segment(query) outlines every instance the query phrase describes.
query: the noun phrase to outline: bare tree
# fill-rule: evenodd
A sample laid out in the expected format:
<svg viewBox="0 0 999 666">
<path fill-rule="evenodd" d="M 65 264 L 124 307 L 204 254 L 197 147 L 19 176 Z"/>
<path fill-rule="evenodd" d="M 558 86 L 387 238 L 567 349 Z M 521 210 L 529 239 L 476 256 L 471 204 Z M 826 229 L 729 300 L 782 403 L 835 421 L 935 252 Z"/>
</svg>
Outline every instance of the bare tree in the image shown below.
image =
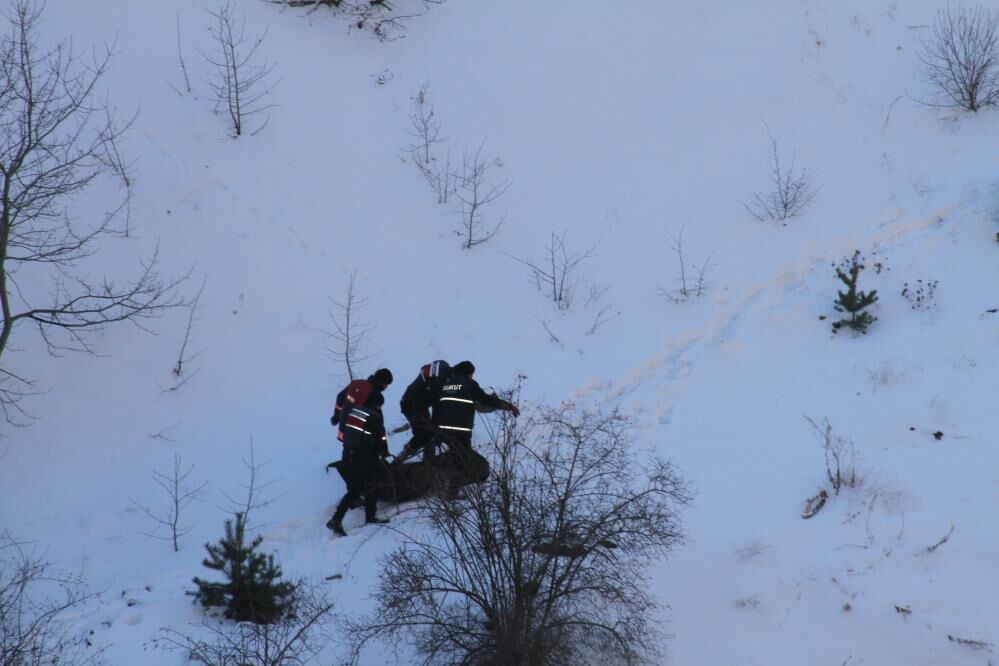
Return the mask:
<svg viewBox="0 0 999 666">
<path fill-rule="evenodd" d="M 677 256 L 679 275 L 677 279 L 679 286 L 675 289 L 667 289 L 660 287 L 659 293 L 676 304 L 704 294 L 707 288 L 705 279 L 706 271 L 710 264 L 711 255 L 699 267 L 688 263 L 688 258 L 685 249 L 683 236 L 686 226 L 684 225 L 676 234 L 666 231 L 671 241 L 671 248 Z"/>
<path fill-rule="evenodd" d="M 933 105 L 963 109 L 973 112 L 999 104 L 999 14 L 979 5 L 972 8 L 948 6 L 939 10 L 933 24 L 932 35 L 922 41 L 918 55 L 923 65 L 925 81 L 935 89 L 942 101 Z"/>
<path fill-rule="evenodd" d="M 53 572 L 51 565 L 6 531 L 0 534 L 0 666 L 42 666 L 53 664 L 64 666 L 96 666 L 104 663 L 99 648 L 88 644 L 86 635 L 74 629 L 73 622 L 82 607 L 95 598 L 79 576 Z"/>
<path fill-rule="evenodd" d="M 322 330 L 326 338 L 325 345 L 328 353 L 332 359 L 344 365 L 350 380 L 355 378 L 353 370 L 354 366 L 369 359 L 371 355 L 362 353 L 361 343 L 364 337 L 373 329 L 373 325 L 360 319 L 359 313 L 368 303 L 367 299 L 358 296 L 355 290 L 357 272 L 355 268 L 349 276 L 345 297 L 343 301 L 330 300 L 334 307 L 328 312 L 334 326 L 332 331 Z"/>
<path fill-rule="evenodd" d="M 587 260 L 595 256 L 596 244 L 584 251 L 572 253 L 567 246 L 567 231 L 563 230 L 560 235 L 551 231 L 550 242 L 545 248 L 546 254 L 544 259 L 536 262 L 507 255 L 529 267 L 534 282 L 539 290 L 547 294 L 559 310 L 569 310 L 573 303 L 575 292 L 580 280 L 578 273 L 580 266 Z M 597 294 L 590 297 L 589 301 L 594 301 L 600 296 Z"/>
<path fill-rule="evenodd" d="M 468 250 L 492 238 L 503 224 L 505 216 L 494 225 L 486 223 L 484 209 L 505 193 L 511 184 L 508 179 L 493 185 L 488 176 L 491 167 L 502 166 L 498 159 L 489 160 L 481 155 L 486 141 L 483 141 L 474 154 L 463 150 L 462 169 L 456 176 L 455 195 L 458 200 L 456 211 L 461 220 L 460 228 L 456 233 L 463 239 L 462 246 Z"/>
<path fill-rule="evenodd" d="M 313 662 L 324 645 L 323 633 L 333 619 L 334 605 L 320 585 L 299 581 L 296 585 L 291 613 L 274 623 L 236 622 L 206 617 L 197 626 L 199 637 L 165 628 L 162 635 L 153 641 L 157 648 L 182 651 L 191 662 L 211 666 L 297 666 Z"/>
<path fill-rule="evenodd" d="M 647 584 L 649 566 L 683 541 L 678 512 L 690 499 L 690 491 L 670 463 L 644 455 L 640 464 L 628 438 L 628 421 L 617 412 L 586 411 L 567 404 L 518 420 L 501 414 L 490 453 L 491 474 L 483 484 L 465 487 L 466 499 L 429 498 L 421 508 L 424 521 L 403 537 L 406 544 L 382 561 L 374 614 L 350 624 L 355 663 L 368 642 L 388 638 L 411 645 L 423 656 L 422 663 L 530 665 L 596 663 L 657 663 L 661 637 L 654 617 L 657 607 Z"/>
<path fill-rule="evenodd" d="M 235 15 L 235 6 L 228 0 L 216 10 L 205 10 L 215 20 L 210 32 L 215 44 L 215 52 L 210 54 L 201 52 L 208 64 L 214 68 L 214 73 L 207 81 L 216 99 L 216 108 L 224 106 L 230 118 L 233 137 L 240 137 L 246 130 L 255 135 L 266 126 L 269 116 L 253 130 L 246 127 L 246 122 L 274 107 L 264 101 L 272 93 L 278 82 L 272 79 L 275 65 L 267 63 L 257 63 L 257 53 L 267 33 L 248 39 L 245 30 L 245 16 L 238 20 Z"/>
<path fill-rule="evenodd" d="M 251 512 L 269 505 L 282 495 L 274 496 L 266 494 L 278 481 L 278 479 L 261 482 L 260 475 L 262 470 L 270 461 L 266 461 L 258 463 L 255 456 L 255 447 L 252 437 L 249 444 L 249 459 L 243 458 L 242 462 L 248 471 L 248 482 L 239 484 L 246 494 L 245 499 L 237 500 L 222 490 L 222 495 L 229 504 L 222 509 L 228 513 L 241 514 L 244 525 L 248 525 Z"/>
<path fill-rule="evenodd" d="M 770 188 L 768 192 L 752 191 L 749 195 L 749 203 L 739 201 L 752 217 L 760 221 L 778 221 L 784 223 L 789 219 L 800 215 L 814 200 L 818 193 L 812 173 L 804 168 L 797 170 L 795 164 L 795 155 L 792 154 L 789 165 L 784 163 L 778 143 L 768 126 L 764 123 L 769 140 L 769 172 Z"/>
<path fill-rule="evenodd" d="M 46 49 L 39 44 L 39 28 L 42 6 L 33 0 L 15 0 L 2 12 L 9 31 L 0 38 L 0 307 L 4 319 L 0 334 L 0 355 L 9 351 L 12 332 L 19 322 L 32 322 L 51 354 L 64 350 L 92 351 L 86 336 L 111 323 L 129 321 L 138 324 L 182 303 L 176 291 L 183 279 L 163 280 L 157 271 L 157 252 L 143 262 L 137 278 L 120 284 L 107 277 L 95 280 L 84 273 L 80 264 L 96 254 L 101 237 L 127 232 L 131 184 L 118 145 L 132 121 L 120 121 L 109 101 L 98 96 L 98 87 L 110 65 L 114 47 L 108 46 L 88 59 L 73 51 L 69 41 L 61 41 Z M 84 195 L 93 183 L 118 179 L 125 191 L 120 201 L 100 218 L 83 222 L 70 215 L 71 202 Z M 20 399 L 32 392 L 32 380 L 13 373 L 7 363 L 0 371 L 0 404 L 9 423 L 28 415 L 19 407 Z M 40 284 L 52 280 L 47 294 Z"/>
<path fill-rule="evenodd" d="M 164 509 L 156 511 L 132 499 L 132 503 L 141 510 L 160 527 L 167 528 L 167 536 L 150 533 L 146 535 L 155 538 L 171 541 L 174 552 L 179 552 L 179 537 L 188 534 L 194 525 L 181 525 L 181 512 L 192 502 L 201 498 L 203 489 L 208 485 L 207 481 L 192 487 L 187 482 L 193 469 L 193 465 L 182 471 L 180 454 L 175 454 L 173 470 L 169 475 L 158 471 L 152 473 L 153 481 L 167 494 L 168 502 Z"/>
<path fill-rule="evenodd" d="M 438 158 L 436 147 L 447 140 L 441 134 L 441 121 L 436 117 L 433 105 L 429 101 L 430 88 L 428 83 L 424 83 L 412 98 L 412 109 L 409 115 L 410 125 L 408 131 L 415 141 L 408 146 L 406 151 L 410 159 L 417 167 L 425 179 L 437 194 L 438 204 L 446 204 L 455 186 L 456 174 L 452 171 L 449 148 L 443 161 Z"/>
</svg>

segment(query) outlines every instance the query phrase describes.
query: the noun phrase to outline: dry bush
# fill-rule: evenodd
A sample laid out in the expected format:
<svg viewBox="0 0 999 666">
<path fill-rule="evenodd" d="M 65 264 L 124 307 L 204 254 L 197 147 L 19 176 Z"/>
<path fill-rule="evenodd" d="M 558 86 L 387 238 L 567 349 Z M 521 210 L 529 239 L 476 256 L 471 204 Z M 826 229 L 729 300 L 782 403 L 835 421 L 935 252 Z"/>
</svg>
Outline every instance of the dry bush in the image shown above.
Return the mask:
<svg viewBox="0 0 999 666">
<path fill-rule="evenodd" d="M 55 664 L 62 666 L 97 666 L 104 663 L 100 649 L 91 645 L 84 634 L 74 629 L 73 622 L 85 604 L 94 598 L 79 575 L 54 573 L 50 564 L 42 559 L 24 543 L 17 540 L 6 531 L 0 534 L 0 665 L 5 666 L 45 666 Z"/>
<path fill-rule="evenodd" d="M 486 482 L 466 488 L 464 499 L 429 498 L 421 507 L 423 524 L 406 537 L 406 544 L 383 561 L 374 614 L 350 625 L 355 663 L 368 642 L 387 638 L 416 647 L 421 663 L 518 665 L 595 663 L 660 663 L 661 635 L 654 620 L 658 605 L 648 587 L 648 569 L 683 541 L 678 511 L 692 498 L 688 486 L 669 463 L 651 456 L 638 458 L 628 434 L 629 422 L 616 411 L 584 410 L 567 404 L 518 420 L 502 412 L 488 452 L 493 471 Z"/>
<path fill-rule="evenodd" d="M 983 108 L 995 106 L 999 100 L 999 14 L 979 6 L 972 8 L 948 6 L 939 11 L 933 23 L 932 36 L 922 41 L 919 56 L 924 68 L 924 79 L 937 92 L 939 101 L 933 105 L 976 112 Z"/>
</svg>

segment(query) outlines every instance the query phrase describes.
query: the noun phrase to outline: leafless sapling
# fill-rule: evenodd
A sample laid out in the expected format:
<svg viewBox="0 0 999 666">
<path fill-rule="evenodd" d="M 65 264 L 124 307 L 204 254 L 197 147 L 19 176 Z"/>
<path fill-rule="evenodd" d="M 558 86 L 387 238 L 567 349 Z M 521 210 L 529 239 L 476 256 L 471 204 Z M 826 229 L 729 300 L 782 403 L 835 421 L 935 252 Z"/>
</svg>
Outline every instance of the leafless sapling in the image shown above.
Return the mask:
<svg viewBox="0 0 999 666">
<path fill-rule="evenodd" d="M 176 20 L 177 65 L 183 76 L 185 89 L 187 94 L 191 93 L 192 89 L 185 59 L 183 54 L 180 24 L 180 15 L 177 13 Z M 171 84 L 170 84 L 179 94 L 184 94 Z"/>
<path fill-rule="evenodd" d="M 854 488 L 860 483 L 856 467 L 856 450 L 853 441 L 834 432 L 833 428 L 828 418 L 824 418 L 821 424 L 817 423 L 809 417 L 804 416 L 812 427 L 823 448 L 827 478 L 835 494 L 838 495 L 843 487 Z"/>
<path fill-rule="evenodd" d="M 195 322 L 199 320 L 200 300 L 206 285 L 207 278 L 203 278 L 202 284 L 193 300 L 187 304 L 188 315 L 184 334 L 176 363 L 171 371 L 174 378 L 174 385 L 163 391 L 177 391 L 201 371 L 199 366 L 193 370 L 189 370 L 189 364 L 199 357 L 205 350 L 203 349 L 193 352 L 188 351 L 188 346 L 191 341 L 191 333 Z"/>
<path fill-rule="evenodd" d="M 7 532 L 0 532 L 0 663 L 4 666 L 40 666 L 48 664 L 58 664 L 62 666 L 98 666 L 104 663 L 99 647 L 88 644 L 86 635 L 77 632 L 72 624 L 85 605 L 95 598 L 79 575 L 58 573 L 33 550 Z"/>
<path fill-rule="evenodd" d="M 169 475 L 155 470 L 151 475 L 155 483 L 166 493 L 168 500 L 166 507 L 160 510 L 155 510 L 132 499 L 132 503 L 157 524 L 158 528 L 165 528 L 167 532 L 166 536 L 148 532 L 147 536 L 171 541 L 174 552 L 179 552 L 179 538 L 189 533 L 194 526 L 181 523 L 181 513 L 190 503 L 201 498 L 204 490 L 208 485 L 207 481 L 195 486 L 189 485 L 188 480 L 193 470 L 193 465 L 182 471 L 181 455 L 175 453 L 173 470 Z"/>
<path fill-rule="evenodd" d="M 97 93 L 112 61 L 113 45 L 108 45 L 88 58 L 74 51 L 70 42 L 64 40 L 43 48 L 39 32 L 43 6 L 34 0 L 15 0 L 1 12 L 8 29 L 0 38 L 0 309 L 4 318 L 0 334 L 0 355 L 10 351 L 11 334 L 19 322 L 33 324 L 50 353 L 66 350 L 93 352 L 87 336 L 115 322 L 129 321 L 141 327 L 142 322 L 182 303 L 176 292 L 183 279 L 165 280 L 158 274 L 158 253 L 143 261 L 137 277 L 126 282 L 88 276 L 95 266 L 80 266 L 98 252 L 101 239 L 127 231 L 132 182 L 118 146 L 132 122 L 119 120 L 114 107 Z M 120 183 L 125 193 L 98 219 L 79 220 L 70 215 L 70 203 L 86 194 L 91 185 L 106 184 Z M 21 398 L 32 392 L 32 379 L 16 375 L 6 362 L 0 372 L 0 405 L 9 423 L 28 415 L 19 406 Z"/>
<path fill-rule="evenodd" d="M 804 168 L 797 170 L 795 163 L 796 159 L 793 152 L 789 163 L 785 163 L 777 141 L 769 127 L 765 124 L 769 142 L 769 154 L 768 175 L 770 183 L 769 191 L 750 191 L 748 203 L 739 201 L 753 218 L 760 221 L 777 221 L 785 224 L 788 219 L 801 215 L 817 196 L 819 188 L 815 185 L 812 172 Z"/>
<path fill-rule="evenodd" d="M 443 160 L 437 156 L 437 146 L 447 141 L 441 134 L 441 121 L 436 117 L 434 108 L 429 99 L 430 93 L 429 83 L 424 83 L 412 98 L 412 108 L 409 115 L 410 125 L 408 132 L 415 140 L 407 148 L 408 157 L 417 167 L 427 182 L 436 191 L 438 204 L 446 204 L 455 185 L 456 177 L 450 163 L 450 148 Z"/>
<path fill-rule="evenodd" d="M 536 262 L 507 255 L 530 268 L 532 279 L 539 290 L 546 293 L 559 310 L 569 310 L 573 303 L 575 292 L 580 280 L 579 269 L 584 262 L 595 256 L 596 244 L 584 251 L 574 253 L 570 251 L 567 242 L 567 231 L 563 230 L 561 233 L 551 232 L 549 243 L 545 247 L 546 255 L 544 259 Z"/>
<path fill-rule="evenodd" d="M 583 410 L 567 404 L 515 420 L 503 412 L 492 431 L 488 449 L 491 471 L 486 482 L 465 487 L 465 499 L 430 498 L 421 506 L 422 520 L 402 536 L 404 545 L 383 560 L 374 613 L 350 624 L 355 663 L 369 641 L 392 639 L 414 646 L 425 662 L 510 665 L 657 662 L 660 639 L 655 616 L 658 606 L 647 583 L 649 567 L 683 541 L 678 511 L 690 500 L 690 491 L 671 464 L 653 457 L 639 463 L 629 437 L 627 420 L 615 411 Z"/>
<path fill-rule="evenodd" d="M 225 108 L 230 120 L 233 137 L 240 137 L 245 131 L 255 135 L 268 123 L 269 115 L 252 129 L 246 126 L 247 122 L 271 109 L 273 105 L 266 102 L 278 83 L 273 77 L 275 64 L 258 61 L 258 51 L 267 33 L 249 39 L 245 33 L 246 17 L 236 18 L 233 0 L 228 0 L 216 10 L 206 10 L 214 21 L 210 31 L 216 49 L 211 53 L 200 52 L 214 71 L 207 80 L 216 101 L 216 108 Z"/>
<path fill-rule="evenodd" d="M 676 234 L 666 231 L 671 241 L 671 248 L 677 256 L 679 275 L 677 279 L 678 287 L 674 289 L 659 288 L 659 293 L 666 298 L 675 303 L 683 302 L 693 298 L 702 296 L 707 288 L 705 277 L 711 258 L 710 254 L 700 267 L 692 264 L 688 265 L 688 258 L 684 244 L 685 225 Z"/>
<path fill-rule="evenodd" d="M 549 341 L 555 343 L 560 347 L 564 349 L 564 345 L 557 335 L 551 330 L 550 321 L 539 318 L 538 319 L 549 338 Z"/>
<path fill-rule="evenodd" d="M 357 269 L 350 274 L 343 302 L 331 299 L 332 307 L 328 313 L 333 324 L 333 330 L 324 330 L 326 351 L 333 360 L 343 364 L 350 380 L 355 379 L 354 366 L 372 357 L 362 352 L 361 344 L 364 338 L 374 328 L 373 324 L 365 322 L 359 317 L 359 313 L 368 303 L 367 299 L 358 296 L 355 288 Z"/>
<path fill-rule="evenodd" d="M 251 513 L 268 506 L 284 494 L 275 496 L 266 494 L 280 479 L 274 479 L 267 481 L 261 481 L 260 476 L 263 469 L 270 461 L 257 462 L 255 454 L 255 447 L 252 437 L 249 444 L 249 459 L 241 459 L 242 463 L 248 472 L 248 482 L 239 484 L 245 493 L 245 499 L 235 499 L 223 490 L 222 495 L 229 504 L 222 509 L 227 513 L 241 515 L 243 524 L 249 526 Z"/>
<path fill-rule="evenodd" d="M 620 311 L 614 311 L 613 307 L 608 305 L 601 308 L 595 316 L 590 328 L 586 331 L 586 335 L 594 335 L 603 325 L 620 316 Z"/>
<path fill-rule="evenodd" d="M 936 106 L 962 109 L 973 112 L 999 104 L 999 13 L 979 5 L 969 8 L 959 6 L 953 7 L 949 5 L 939 10 L 934 21 L 931 35 L 922 41 L 918 54 L 923 66 L 924 79 L 937 92 L 939 101 L 930 103 Z"/>
<path fill-rule="evenodd" d="M 495 224 L 487 223 L 485 216 L 485 209 L 508 190 L 511 184 L 508 179 L 494 184 L 489 177 L 490 170 L 501 165 L 500 160 L 484 158 L 482 154 L 485 143 L 483 140 L 474 154 L 464 149 L 462 160 L 462 167 L 455 177 L 455 189 L 454 194 L 458 201 L 455 211 L 461 222 L 456 234 L 462 238 L 462 247 L 469 249 L 487 241 L 493 237 L 501 227 L 505 219 L 505 215 Z"/>
</svg>

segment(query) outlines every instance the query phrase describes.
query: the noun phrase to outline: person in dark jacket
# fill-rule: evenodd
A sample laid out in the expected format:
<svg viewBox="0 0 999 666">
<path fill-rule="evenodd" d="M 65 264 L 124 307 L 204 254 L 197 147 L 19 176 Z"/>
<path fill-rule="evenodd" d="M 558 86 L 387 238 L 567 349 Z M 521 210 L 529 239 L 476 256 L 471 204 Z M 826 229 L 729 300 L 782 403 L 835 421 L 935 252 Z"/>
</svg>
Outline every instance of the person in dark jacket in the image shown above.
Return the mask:
<svg viewBox="0 0 999 666">
<path fill-rule="evenodd" d="M 387 440 L 381 408 L 385 399 L 380 391 L 372 391 L 363 406 L 355 406 L 342 418 L 343 442 L 342 474 L 348 490 L 341 499 L 333 516 L 327 523 L 327 527 L 341 536 L 346 536 L 342 521 L 352 504 L 363 496 L 365 513 L 365 522 L 383 524 L 390 521 L 376 517 L 377 495 L 373 487 L 377 466 L 382 458 L 388 455 Z"/>
<path fill-rule="evenodd" d="M 345 408 L 348 413 L 353 406 L 348 396 L 348 391 L 356 382 L 351 382 L 348 386 L 343 389 L 337 394 L 335 402 L 334 412 L 330 419 L 332 426 L 339 426 L 338 431 L 338 439 L 343 442 L 343 412 Z M 370 383 L 373 390 L 379 392 L 384 392 L 393 381 L 393 376 L 390 370 L 386 368 L 380 368 L 366 379 Z"/>
<path fill-rule="evenodd" d="M 400 401 L 400 410 L 409 423 L 412 436 L 395 459 L 395 463 L 400 463 L 422 451 L 424 462 L 429 460 L 435 456 L 436 433 L 431 421 L 431 408 L 439 396 L 443 385 L 451 375 L 451 366 L 441 359 L 422 366 L 419 374 L 407 388 Z"/>
<path fill-rule="evenodd" d="M 475 367 L 471 362 L 466 360 L 453 366 L 451 375 L 442 386 L 433 408 L 432 424 L 451 450 L 471 450 L 472 440 L 472 432 L 477 408 L 498 409 L 512 412 L 515 416 L 519 416 L 519 410 L 516 406 L 492 393 L 486 393 L 473 378 Z"/>
</svg>

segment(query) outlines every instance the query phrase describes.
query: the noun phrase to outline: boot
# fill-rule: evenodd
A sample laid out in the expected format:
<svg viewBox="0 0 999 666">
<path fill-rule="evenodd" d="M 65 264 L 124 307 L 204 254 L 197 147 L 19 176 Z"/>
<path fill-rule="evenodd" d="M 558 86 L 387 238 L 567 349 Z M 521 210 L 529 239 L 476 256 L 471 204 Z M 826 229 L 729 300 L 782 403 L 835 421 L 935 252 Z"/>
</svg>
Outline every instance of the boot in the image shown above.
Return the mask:
<svg viewBox="0 0 999 666">
<path fill-rule="evenodd" d="M 326 527 L 333 531 L 335 533 L 340 536 L 346 536 L 347 534 L 344 529 L 342 525 L 342 520 L 335 516 L 326 523 Z"/>
<path fill-rule="evenodd" d="M 387 524 L 391 521 L 387 518 L 380 518 L 376 516 L 372 516 L 365 519 L 366 524 Z"/>
</svg>

